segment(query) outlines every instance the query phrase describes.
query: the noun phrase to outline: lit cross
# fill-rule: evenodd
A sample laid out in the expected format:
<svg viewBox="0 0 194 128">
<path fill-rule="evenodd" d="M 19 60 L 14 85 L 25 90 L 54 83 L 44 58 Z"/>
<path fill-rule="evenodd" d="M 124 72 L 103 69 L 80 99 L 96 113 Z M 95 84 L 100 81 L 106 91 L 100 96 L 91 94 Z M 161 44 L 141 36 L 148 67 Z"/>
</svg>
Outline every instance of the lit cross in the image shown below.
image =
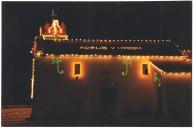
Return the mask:
<svg viewBox="0 0 194 128">
<path fill-rule="evenodd" d="M 52 21 L 56 16 L 56 14 L 54 8 L 52 11 Z"/>
</svg>

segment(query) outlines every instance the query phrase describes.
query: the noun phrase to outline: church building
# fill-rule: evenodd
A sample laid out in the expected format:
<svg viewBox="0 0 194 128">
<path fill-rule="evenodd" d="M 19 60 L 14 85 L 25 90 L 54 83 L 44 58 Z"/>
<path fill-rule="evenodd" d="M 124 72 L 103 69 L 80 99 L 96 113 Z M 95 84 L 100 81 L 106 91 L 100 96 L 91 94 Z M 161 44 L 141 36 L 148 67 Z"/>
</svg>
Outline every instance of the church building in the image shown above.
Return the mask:
<svg viewBox="0 0 194 128">
<path fill-rule="evenodd" d="M 144 40 L 140 39 L 123 40 L 109 39 L 91 39 L 69 38 L 65 24 L 60 22 L 59 19 L 53 17 L 51 23 L 47 23 L 44 27 L 40 27 L 39 34 L 35 38 L 31 52 L 33 54 L 32 65 L 31 93 L 32 105 L 32 118 L 41 119 L 84 117 L 88 118 L 95 117 L 136 117 L 153 116 L 157 115 L 180 118 L 184 115 L 189 118 L 191 117 L 192 79 L 191 69 L 192 65 L 191 50 L 180 49 L 176 42 L 170 39 L 165 39 L 161 40 L 156 39 L 152 40 L 148 39 Z"/>
</svg>

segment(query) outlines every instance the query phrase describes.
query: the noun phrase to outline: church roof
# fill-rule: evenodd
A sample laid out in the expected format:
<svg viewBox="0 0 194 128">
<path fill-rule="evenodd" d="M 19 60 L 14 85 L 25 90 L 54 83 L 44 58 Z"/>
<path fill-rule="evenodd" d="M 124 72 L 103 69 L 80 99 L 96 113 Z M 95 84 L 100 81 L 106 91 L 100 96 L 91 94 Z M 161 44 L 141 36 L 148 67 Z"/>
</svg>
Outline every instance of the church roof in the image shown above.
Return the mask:
<svg viewBox="0 0 194 128">
<path fill-rule="evenodd" d="M 181 55 L 176 44 L 176 42 L 174 42 L 168 39 L 164 40 L 117 40 L 103 39 L 105 40 L 99 39 L 69 39 L 67 34 L 67 30 L 65 25 L 64 22 L 60 23 L 58 19 L 52 17 L 52 23 L 50 24 L 47 22 L 45 26 L 39 28 L 39 36 L 35 38 L 34 45 L 31 52 L 34 53 L 39 52 L 39 54 L 53 54 L 57 55 L 62 54 L 71 54 L 86 55 L 90 54 L 107 55 L 138 55 L 147 56 L 151 55 L 170 56 L 176 56 Z"/>
<path fill-rule="evenodd" d="M 35 42 L 37 46 L 36 49 L 37 51 L 41 51 L 46 54 L 84 54 L 90 54 L 111 55 L 164 55 L 162 56 L 168 55 L 166 56 L 175 55 L 180 55 L 180 54 L 179 50 L 175 47 L 175 43 L 169 40 L 105 40 L 95 39 L 97 40 L 89 39 L 74 39 L 60 40 L 62 39 L 54 40 L 45 40 L 41 37 L 38 37 Z"/>
<path fill-rule="evenodd" d="M 165 72 L 175 72 L 173 73 L 177 72 L 175 73 L 183 72 L 187 73 L 188 72 L 192 72 L 192 62 L 187 60 L 183 61 L 152 61 L 152 63 L 160 69 Z"/>
</svg>

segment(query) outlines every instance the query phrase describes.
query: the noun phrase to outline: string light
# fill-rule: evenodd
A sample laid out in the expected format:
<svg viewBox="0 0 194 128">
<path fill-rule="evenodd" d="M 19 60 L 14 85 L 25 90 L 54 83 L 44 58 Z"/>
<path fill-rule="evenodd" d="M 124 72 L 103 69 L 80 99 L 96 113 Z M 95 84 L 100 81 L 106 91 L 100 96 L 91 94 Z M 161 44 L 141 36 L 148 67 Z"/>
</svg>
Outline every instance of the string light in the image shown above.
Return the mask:
<svg viewBox="0 0 194 128">
<path fill-rule="evenodd" d="M 37 51 L 35 54 L 36 57 L 40 57 L 43 53 L 42 51 Z"/>
<path fill-rule="evenodd" d="M 33 58 L 32 61 L 32 72 L 31 85 L 31 93 L 30 98 L 33 99 L 34 93 L 34 80 L 35 76 L 34 78 L 35 70 L 35 58 Z"/>
<path fill-rule="evenodd" d="M 183 75 L 191 75 L 191 73 L 189 72 L 166 72 L 159 68 L 151 62 L 150 63 L 151 65 L 162 74 L 169 75 L 176 75 L 174 76 Z"/>
<path fill-rule="evenodd" d="M 133 54 L 133 56 L 129 55 L 121 55 L 123 56 L 119 55 L 106 55 L 108 56 L 112 56 L 110 57 L 115 56 L 121 57 L 124 58 L 122 57 L 131 58 L 129 57 L 136 58 L 145 58 L 150 59 L 148 58 L 153 59 L 171 59 L 169 60 L 174 59 L 181 59 L 187 61 L 191 61 L 191 59 L 185 59 L 184 56 L 166 56 L 152 55 L 148 56 L 148 55 L 146 56 L 142 55 L 144 56 L 138 55 L 134 56 Z M 68 56 L 69 54 L 62 54 L 58 55 L 50 54 L 47 53 L 44 55 L 49 56 L 53 56 L 51 57 L 56 56 Z M 36 51 L 35 57 L 40 57 L 42 55 L 43 57 L 43 55 L 42 51 L 38 51 L 37 53 Z M 84 56 L 88 56 L 93 57 L 93 55 L 96 57 L 100 57 L 103 55 L 97 54 L 88 54 Z M 74 54 L 70 54 L 72 57 L 74 56 L 78 57 L 82 55 Z M 104 56 L 106 56 L 105 54 Z"/>
<path fill-rule="evenodd" d="M 151 62 L 149 63 L 157 70 L 161 73 L 166 73 L 164 71 L 160 69 L 155 65 Z"/>
</svg>

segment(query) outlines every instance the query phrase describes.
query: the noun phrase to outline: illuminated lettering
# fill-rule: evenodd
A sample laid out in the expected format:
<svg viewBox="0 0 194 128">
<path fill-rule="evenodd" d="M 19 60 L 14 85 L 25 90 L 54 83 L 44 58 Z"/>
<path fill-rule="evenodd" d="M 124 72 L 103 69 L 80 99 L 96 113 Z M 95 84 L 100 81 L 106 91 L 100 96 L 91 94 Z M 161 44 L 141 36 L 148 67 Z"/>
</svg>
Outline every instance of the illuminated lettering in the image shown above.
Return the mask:
<svg viewBox="0 0 194 128">
<path fill-rule="evenodd" d="M 105 46 L 100 47 L 94 46 L 81 46 L 80 49 L 87 50 L 106 50 L 109 49 Z"/>
<path fill-rule="evenodd" d="M 78 49 L 89 50 L 109 50 L 107 49 L 116 50 L 114 49 L 119 50 L 142 50 L 142 47 L 121 47 L 123 46 L 119 47 L 114 47 L 116 46 L 112 47 L 114 46 L 109 47 L 105 46 L 82 46 Z"/>
</svg>

